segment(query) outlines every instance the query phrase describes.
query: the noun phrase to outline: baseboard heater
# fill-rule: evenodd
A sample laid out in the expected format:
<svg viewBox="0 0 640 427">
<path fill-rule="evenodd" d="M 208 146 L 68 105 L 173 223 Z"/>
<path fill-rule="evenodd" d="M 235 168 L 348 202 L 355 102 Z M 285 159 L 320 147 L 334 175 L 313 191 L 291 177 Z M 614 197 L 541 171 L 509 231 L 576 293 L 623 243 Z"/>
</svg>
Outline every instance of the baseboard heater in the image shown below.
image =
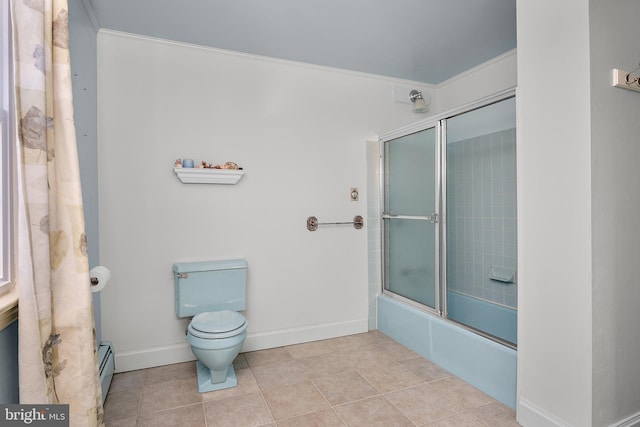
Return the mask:
<svg viewBox="0 0 640 427">
<path fill-rule="evenodd" d="M 115 366 L 114 355 L 111 342 L 103 342 L 99 344 L 98 352 L 99 370 L 102 392 L 102 398 L 104 403 L 113 377 Z"/>
</svg>

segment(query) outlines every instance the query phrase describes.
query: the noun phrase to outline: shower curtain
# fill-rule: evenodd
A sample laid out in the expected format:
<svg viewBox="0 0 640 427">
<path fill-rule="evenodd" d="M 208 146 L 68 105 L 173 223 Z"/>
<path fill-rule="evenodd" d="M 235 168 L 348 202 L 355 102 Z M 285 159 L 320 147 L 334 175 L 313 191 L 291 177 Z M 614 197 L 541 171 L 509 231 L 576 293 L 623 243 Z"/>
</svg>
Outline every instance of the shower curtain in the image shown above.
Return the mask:
<svg viewBox="0 0 640 427">
<path fill-rule="evenodd" d="M 19 370 L 20 402 L 26 404 L 69 404 L 70 426 L 95 426 L 104 424 L 88 269 L 88 263 L 72 103 L 69 49 L 67 0 L 11 0 L 14 49 L 16 127 L 18 131 L 14 165 L 17 177 L 17 266 L 16 281 L 19 293 Z"/>
</svg>

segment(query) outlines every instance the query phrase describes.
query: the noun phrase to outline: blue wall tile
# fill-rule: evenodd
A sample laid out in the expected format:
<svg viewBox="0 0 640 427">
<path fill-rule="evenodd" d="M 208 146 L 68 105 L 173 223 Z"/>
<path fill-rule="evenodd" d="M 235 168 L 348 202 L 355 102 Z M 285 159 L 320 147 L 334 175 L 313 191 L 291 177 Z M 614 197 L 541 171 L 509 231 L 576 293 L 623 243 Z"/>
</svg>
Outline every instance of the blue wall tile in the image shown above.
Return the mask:
<svg viewBox="0 0 640 427">
<path fill-rule="evenodd" d="M 515 130 L 510 129 L 449 144 L 447 148 L 447 273 L 449 289 L 463 294 L 516 308 L 518 302 L 512 293 L 507 296 L 505 285 L 492 281 L 487 277 L 492 266 L 512 268 L 516 267 L 516 219 Z"/>
</svg>

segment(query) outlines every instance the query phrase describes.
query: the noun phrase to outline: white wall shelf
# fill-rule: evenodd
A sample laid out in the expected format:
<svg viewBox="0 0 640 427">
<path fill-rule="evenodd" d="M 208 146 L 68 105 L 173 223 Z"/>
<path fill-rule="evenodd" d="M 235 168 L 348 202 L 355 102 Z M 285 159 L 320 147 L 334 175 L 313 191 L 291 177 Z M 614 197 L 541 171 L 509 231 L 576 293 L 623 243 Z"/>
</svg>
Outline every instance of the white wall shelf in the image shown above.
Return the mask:
<svg viewBox="0 0 640 427">
<path fill-rule="evenodd" d="M 184 183 L 196 183 L 219 184 L 224 184 L 231 185 L 235 184 L 240 180 L 244 173 L 244 170 L 219 169 L 201 168 L 173 168 L 179 179 Z"/>
</svg>

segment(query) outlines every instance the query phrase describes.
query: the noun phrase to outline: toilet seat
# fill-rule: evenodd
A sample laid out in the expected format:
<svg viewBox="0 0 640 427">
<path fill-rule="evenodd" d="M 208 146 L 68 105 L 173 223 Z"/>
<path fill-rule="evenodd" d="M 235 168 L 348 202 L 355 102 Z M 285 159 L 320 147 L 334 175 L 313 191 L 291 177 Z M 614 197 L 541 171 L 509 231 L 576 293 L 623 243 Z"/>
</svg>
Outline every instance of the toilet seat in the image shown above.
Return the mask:
<svg viewBox="0 0 640 427">
<path fill-rule="evenodd" d="M 189 333 L 196 337 L 206 339 L 219 339 L 232 337 L 240 334 L 246 330 L 246 320 L 244 316 L 238 312 L 227 310 L 221 311 L 198 313 L 192 320 L 188 328 Z"/>
</svg>

